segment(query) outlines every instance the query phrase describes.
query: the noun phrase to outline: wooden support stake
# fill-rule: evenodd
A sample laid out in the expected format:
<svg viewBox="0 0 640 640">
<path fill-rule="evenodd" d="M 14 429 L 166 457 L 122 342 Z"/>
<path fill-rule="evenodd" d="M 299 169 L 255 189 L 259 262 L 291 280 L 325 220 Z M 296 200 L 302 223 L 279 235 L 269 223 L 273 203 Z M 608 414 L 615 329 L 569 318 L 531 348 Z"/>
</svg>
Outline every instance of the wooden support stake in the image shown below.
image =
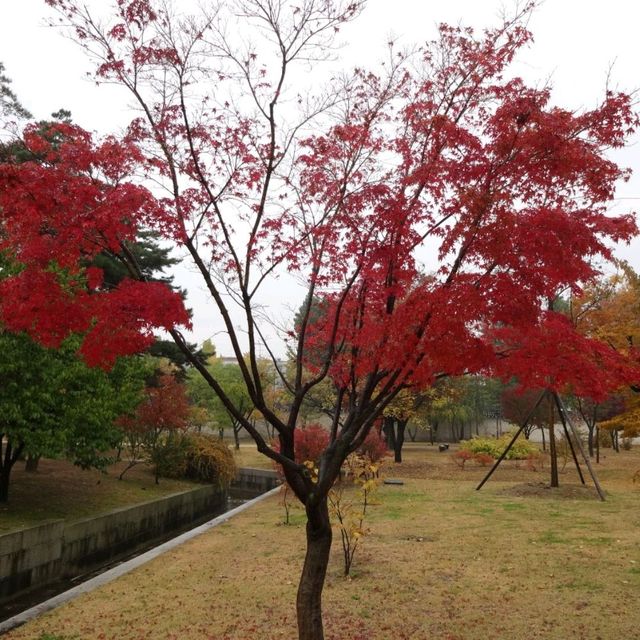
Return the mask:
<svg viewBox="0 0 640 640">
<path fill-rule="evenodd" d="M 589 458 L 586 454 L 579 435 L 569 416 L 559 395 L 554 392 L 554 398 L 562 416 L 563 415 L 576 440 L 578 447 L 588 469 L 598 494 L 601 500 L 605 502 L 605 495 L 594 471 Z"/>
<path fill-rule="evenodd" d="M 582 484 L 585 485 L 586 483 L 575 451 L 565 420 L 562 410 L 558 406 L 560 416 L 564 431 L 567 441 L 569 447 L 580 478 Z"/>
</svg>

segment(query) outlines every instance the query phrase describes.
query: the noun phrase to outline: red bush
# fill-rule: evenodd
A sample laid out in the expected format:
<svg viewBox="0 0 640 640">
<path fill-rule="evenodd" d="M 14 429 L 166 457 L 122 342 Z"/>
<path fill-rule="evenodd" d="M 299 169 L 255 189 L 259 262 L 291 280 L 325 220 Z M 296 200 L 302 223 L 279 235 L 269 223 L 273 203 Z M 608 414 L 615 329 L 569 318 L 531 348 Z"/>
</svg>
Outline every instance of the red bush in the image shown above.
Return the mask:
<svg viewBox="0 0 640 640">
<path fill-rule="evenodd" d="M 303 428 L 297 428 L 294 434 L 294 443 L 295 461 L 299 463 L 303 463 L 307 461 L 317 462 L 320 456 L 329 443 L 329 432 L 319 424 L 311 424 Z M 276 441 L 271 443 L 275 450 L 280 451 L 279 441 Z M 279 463 L 276 468 L 281 469 Z"/>
<path fill-rule="evenodd" d="M 527 456 L 526 461 L 526 468 L 529 470 L 534 472 L 538 470 L 538 468 L 544 468 L 544 461 L 545 463 L 544 455 L 539 452 L 535 453 L 531 453 Z"/>
<path fill-rule="evenodd" d="M 385 457 L 388 453 L 386 441 L 378 431 L 374 429 L 368 435 L 364 442 L 358 450 L 361 455 L 367 456 L 372 463 L 376 463 Z"/>
<path fill-rule="evenodd" d="M 493 463 L 495 460 L 495 458 L 489 454 L 484 452 L 478 452 L 474 456 L 475 461 L 483 467 Z"/>
<path fill-rule="evenodd" d="M 296 462 L 301 463 L 308 461 L 312 461 L 317 462 L 320 456 L 329 443 L 329 432 L 319 424 L 311 424 L 303 428 L 297 429 L 294 434 L 294 444 L 295 458 Z"/>
<path fill-rule="evenodd" d="M 451 456 L 454 461 L 459 466 L 463 469 L 466 462 L 474 458 L 474 454 L 470 451 L 464 449 L 460 449 Z"/>
</svg>

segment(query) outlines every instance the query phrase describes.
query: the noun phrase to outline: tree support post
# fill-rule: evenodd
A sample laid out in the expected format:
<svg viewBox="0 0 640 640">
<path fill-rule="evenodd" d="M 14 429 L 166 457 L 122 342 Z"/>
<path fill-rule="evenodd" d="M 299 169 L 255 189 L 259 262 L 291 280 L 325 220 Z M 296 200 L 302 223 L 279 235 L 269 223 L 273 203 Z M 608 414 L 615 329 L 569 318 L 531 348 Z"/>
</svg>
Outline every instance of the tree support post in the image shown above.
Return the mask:
<svg viewBox="0 0 640 640">
<path fill-rule="evenodd" d="M 565 418 L 562 411 L 558 407 L 561 420 L 563 427 L 564 432 L 577 470 L 582 484 L 585 485 L 586 483 L 573 445 L 566 423 Z"/>
<path fill-rule="evenodd" d="M 585 452 L 577 430 L 570 419 L 562 401 L 556 391 L 553 394 L 561 416 L 567 423 L 576 440 L 578 447 L 588 469 L 599 497 L 601 501 L 605 501 L 605 495 L 589 459 Z"/>
</svg>

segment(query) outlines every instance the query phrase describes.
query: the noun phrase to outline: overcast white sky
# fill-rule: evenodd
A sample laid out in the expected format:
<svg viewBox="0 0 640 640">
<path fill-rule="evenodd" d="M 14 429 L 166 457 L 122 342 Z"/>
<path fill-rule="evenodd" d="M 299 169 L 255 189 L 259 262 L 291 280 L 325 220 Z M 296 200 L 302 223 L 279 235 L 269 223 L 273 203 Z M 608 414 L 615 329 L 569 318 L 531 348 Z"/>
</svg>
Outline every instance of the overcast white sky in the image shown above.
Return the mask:
<svg viewBox="0 0 640 640">
<path fill-rule="evenodd" d="M 550 78 L 554 88 L 554 101 L 566 107 L 578 109 L 592 107 L 602 95 L 610 65 L 614 63 L 612 77 L 617 87 L 630 91 L 640 87 L 640 39 L 638 35 L 640 20 L 640 3 L 634 0 L 546 0 L 529 23 L 536 42 L 519 56 L 517 71 L 531 83 L 544 83 Z M 13 88 L 25 106 L 39 119 L 62 107 L 71 109 L 75 121 L 86 128 L 105 134 L 128 123 L 127 96 L 113 87 L 98 87 L 85 76 L 92 66 L 74 43 L 63 38 L 60 33 L 44 26 L 44 20 L 50 11 L 43 0 L 2 0 L 0 11 L 0 57 L 13 81 Z M 479 28 L 494 24 L 502 7 L 514 7 L 508 0 L 448 0 L 441 2 L 422 0 L 369 0 L 363 15 L 343 31 L 342 37 L 348 44 L 339 52 L 346 68 L 355 64 L 369 66 L 381 57 L 384 46 L 391 33 L 408 45 L 430 39 L 438 22 L 461 23 Z M 640 134 L 633 146 L 615 156 L 625 166 L 637 167 L 637 175 L 628 183 L 620 186 L 616 202 L 611 204 L 615 211 L 640 209 Z M 194 339 L 201 340 L 215 333 L 216 329 L 198 308 L 198 299 L 195 293 L 189 301 L 196 311 L 196 329 Z M 640 239 L 628 247 L 621 247 L 618 253 L 640 271 Z M 88 0 L 86 5 L 105 8 L 106 0 Z M 223 354 L 229 351 L 218 338 L 214 338 Z"/>
</svg>

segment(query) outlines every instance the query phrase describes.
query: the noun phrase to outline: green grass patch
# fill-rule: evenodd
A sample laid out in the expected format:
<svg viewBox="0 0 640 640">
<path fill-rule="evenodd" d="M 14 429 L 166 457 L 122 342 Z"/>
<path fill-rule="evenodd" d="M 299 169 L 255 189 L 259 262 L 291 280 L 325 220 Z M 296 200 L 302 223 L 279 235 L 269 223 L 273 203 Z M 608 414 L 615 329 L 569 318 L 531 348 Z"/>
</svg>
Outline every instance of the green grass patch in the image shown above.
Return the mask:
<svg viewBox="0 0 640 640">
<path fill-rule="evenodd" d="M 580 542 L 584 545 L 595 546 L 609 546 L 614 545 L 615 541 L 612 537 L 600 536 L 601 537 L 587 538 L 582 538 Z"/>
<path fill-rule="evenodd" d="M 521 503 L 517 503 L 510 502 L 502 504 L 502 508 L 506 511 L 508 512 L 513 511 L 518 511 L 525 510 L 529 508 L 529 506 Z"/>
<path fill-rule="evenodd" d="M 378 519 L 381 520 L 385 519 L 390 520 L 397 520 L 401 518 L 404 513 L 404 509 L 396 507 L 384 505 L 378 515 Z"/>
<path fill-rule="evenodd" d="M 572 541 L 553 530 L 547 530 L 536 540 L 538 543 L 551 545 L 556 544 L 570 544 Z"/>
<path fill-rule="evenodd" d="M 559 587 L 567 590 L 584 592 L 589 594 L 596 593 L 601 593 L 605 588 L 603 584 L 595 582 L 591 580 L 581 579 L 577 578 L 565 584 L 560 584 Z"/>
</svg>

